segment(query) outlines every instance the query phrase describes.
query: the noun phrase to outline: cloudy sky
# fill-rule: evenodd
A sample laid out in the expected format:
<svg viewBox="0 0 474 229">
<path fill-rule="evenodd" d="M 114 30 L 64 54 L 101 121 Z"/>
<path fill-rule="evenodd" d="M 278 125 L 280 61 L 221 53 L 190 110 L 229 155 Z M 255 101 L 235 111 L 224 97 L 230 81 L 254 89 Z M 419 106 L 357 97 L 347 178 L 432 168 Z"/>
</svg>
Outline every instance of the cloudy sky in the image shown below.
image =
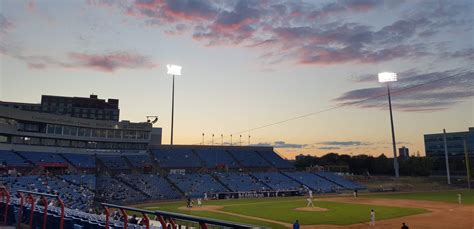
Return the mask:
<svg viewBox="0 0 474 229">
<path fill-rule="evenodd" d="M 301 153 L 319 155 L 330 152 L 353 154 L 391 155 L 391 138 L 385 85 L 378 83 L 376 73 L 383 71 L 396 71 L 400 80 L 392 84 L 395 126 L 398 145 L 405 145 L 414 153 L 424 154 L 423 134 L 438 132 L 445 128 L 449 131 L 464 131 L 474 124 L 474 30 L 474 1 L 430 1 L 334 0 L 328 1 L 270 0 L 126 0 L 47 0 L 41 1 L 1 0 L 0 8 L 0 101 L 39 102 L 41 94 L 84 96 L 94 93 L 103 98 L 119 98 L 122 119 L 143 121 L 146 115 L 160 115 L 159 126 L 163 127 L 163 142 L 169 142 L 171 97 L 171 78 L 165 74 L 168 62 L 183 65 L 183 75 L 176 78 L 175 144 L 200 144 L 204 132 L 206 144 L 210 144 L 213 132 L 215 141 L 229 143 L 231 133 L 233 142 L 239 144 L 241 134 L 243 144 L 254 144 L 275 146 L 279 152 L 288 157 Z"/>
</svg>

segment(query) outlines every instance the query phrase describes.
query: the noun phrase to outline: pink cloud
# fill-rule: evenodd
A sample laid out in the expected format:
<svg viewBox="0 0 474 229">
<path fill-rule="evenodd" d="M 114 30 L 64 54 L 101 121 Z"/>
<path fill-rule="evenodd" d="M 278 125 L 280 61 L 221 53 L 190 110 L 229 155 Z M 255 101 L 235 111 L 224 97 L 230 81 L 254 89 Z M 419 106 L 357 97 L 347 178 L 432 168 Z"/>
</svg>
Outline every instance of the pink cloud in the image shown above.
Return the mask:
<svg viewBox="0 0 474 229">
<path fill-rule="evenodd" d="M 72 53 L 69 54 L 69 57 L 74 64 L 73 65 L 81 67 L 90 68 L 102 71 L 108 72 L 112 72 L 118 69 L 126 69 L 149 68 L 153 68 L 158 65 L 152 63 L 148 57 L 137 54 L 132 53 L 120 52 L 115 53 L 107 54 L 94 54 Z"/>
<path fill-rule="evenodd" d="M 30 69 L 64 68 L 74 68 L 89 69 L 107 72 L 114 72 L 121 69 L 149 69 L 159 66 L 155 63 L 148 57 L 140 54 L 127 52 L 118 52 L 103 54 L 92 54 L 71 52 L 64 58 L 39 55 L 24 55 L 16 54 L 10 51 L 5 53 L 5 54 L 23 61 L 27 64 Z"/>
</svg>

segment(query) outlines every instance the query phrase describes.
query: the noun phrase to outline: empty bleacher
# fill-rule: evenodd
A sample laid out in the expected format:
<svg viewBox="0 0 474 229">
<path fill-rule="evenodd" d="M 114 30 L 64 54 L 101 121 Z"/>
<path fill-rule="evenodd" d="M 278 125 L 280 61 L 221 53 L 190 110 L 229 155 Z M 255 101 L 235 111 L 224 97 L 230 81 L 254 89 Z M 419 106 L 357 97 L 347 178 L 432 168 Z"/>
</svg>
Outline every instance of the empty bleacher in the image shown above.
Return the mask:
<svg viewBox="0 0 474 229">
<path fill-rule="evenodd" d="M 243 148 L 239 148 L 237 149 L 230 149 L 228 150 L 239 162 L 242 166 L 247 167 L 253 168 L 262 167 L 270 167 L 271 165 L 264 159 L 254 150 L 252 148 L 248 149 Z"/>
<path fill-rule="evenodd" d="M 308 172 L 285 172 L 285 174 L 301 183 L 307 187 L 313 190 L 313 191 L 326 193 L 329 192 L 333 192 L 341 188 L 341 187 L 336 184 L 318 176 L 315 174 Z"/>
<path fill-rule="evenodd" d="M 27 161 L 19 156 L 13 152 L 12 151 L 0 150 L 0 164 L 2 165 L 14 167 L 28 167 L 32 165 Z"/>
<path fill-rule="evenodd" d="M 351 181 L 341 176 L 334 173 L 328 172 L 316 172 L 316 174 L 333 182 L 347 189 L 361 189 L 365 188 L 361 185 L 357 183 Z"/>
<path fill-rule="evenodd" d="M 76 167 L 78 168 L 82 168 L 86 169 L 95 168 L 96 166 L 96 160 L 94 156 L 93 155 L 83 154 L 73 154 L 66 153 L 62 154 L 66 159 Z"/>
<path fill-rule="evenodd" d="M 123 157 L 119 155 L 97 155 L 97 157 L 108 169 L 112 169 L 123 170 L 129 169 L 129 167 L 127 163 Z"/>
<path fill-rule="evenodd" d="M 177 185 L 181 190 L 185 192 L 186 196 L 191 197 L 203 197 L 204 192 L 211 193 L 228 192 L 228 190 L 217 181 L 209 174 L 171 174 L 167 176 L 171 181 Z"/>
<path fill-rule="evenodd" d="M 124 156 L 131 164 L 134 168 L 141 168 L 149 166 L 153 165 L 152 164 L 152 163 L 148 154 L 138 154 L 136 155 L 126 155 Z"/>
<path fill-rule="evenodd" d="M 278 172 L 255 172 L 251 174 L 258 179 L 260 181 L 268 185 L 269 186 L 274 190 L 296 190 L 300 188 L 301 184 L 297 182 Z"/>
<path fill-rule="evenodd" d="M 237 162 L 233 159 L 225 149 L 221 148 L 205 147 L 206 148 L 200 147 L 195 150 L 195 151 L 199 157 L 203 160 L 207 168 L 225 167 L 232 168 L 238 168 L 239 166 Z"/>
<path fill-rule="evenodd" d="M 139 201 L 148 199 L 149 198 L 134 189 L 114 178 L 109 176 L 98 176 L 97 179 L 96 194 L 100 199 L 104 201 L 124 203 L 125 202 L 135 201 Z"/>
<path fill-rule="evenodd" d="M 37 165 L 54 164 L 66 164 L 67 166 L 67 163 L 60 155 L 55 153 L 37 152 L 18 152 L 18 153 L 32 162 Z"/>
<path fill-rule="evenodd" d="M 162 168 L 198 168 L 202 167 L 200 160 L 193 152 L 190 147 L 185 148 L 181 147 L 162 147 L 152 151 L 157 161 Z"/>
<path fill-rule="evenodd" d="M 267 149 L 265 150 L 259 150 L 258 152 L 260 155 L 274 166 L 278 168 L 285 169 L 293 168 L 293 164 L 286 160 L 281 157 L 271 149 Z"/>
<path fill-rule="evenodd" d="M 148 195 L 152 197 L 152 199 L 176 199 L 181 198 L 181 194 L 165 179 L 159 175 L 147 174 L 122 174 L 118 176 L 128 183 L 133 185 Z"/>
<path fill-rule="evenodd" d="M 230 173 L 217 173 L 215 174 L 221 182 L 228 186 L 231 190 L 235 192 L 240 191 L 254 191 L 269 190 L 266 186 L 250 176 L 246 173 L 228 172 Z"/>
</svg>

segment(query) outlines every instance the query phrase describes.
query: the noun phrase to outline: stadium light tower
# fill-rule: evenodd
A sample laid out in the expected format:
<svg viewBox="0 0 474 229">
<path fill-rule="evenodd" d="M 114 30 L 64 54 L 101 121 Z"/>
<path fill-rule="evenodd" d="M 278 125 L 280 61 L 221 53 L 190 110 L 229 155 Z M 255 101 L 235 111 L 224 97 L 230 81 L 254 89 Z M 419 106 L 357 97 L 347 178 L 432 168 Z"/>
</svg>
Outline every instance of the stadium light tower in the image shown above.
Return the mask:
<svg viewBox="0 0 474 229">
<path fill-rule="evenodd" d="M 399 178 L 399 168 L 397 155 L 396 150 L 396 144 L 394 127 L 392 109 L 391 103 L 390 86 L 390 82 L 396 82 L 397 80 L 397 74 L 392 72 L 382 72 L 378 74 L 378 79 L 380 83 L 386 83 L 387 87 L 388 97 L 390 116 L 392 139 L 393 149 L 394 161 L 393 161 L 395 173 L 395 177 Z"/>
<path fill-rule="evenodd" d="M 181 66 L 168 64 L 166 67 L 167 67 L 167 74 L 171 75 L 173 76 L 172 81 L 172 106 L 171 125 L 171 137 L 170 144 L 173 145 L 173 139 L 174 121 L 174 91 L 175 79 L 175 75 L 176 75 L 180 76 L 182 67 Z"/>
</svg>

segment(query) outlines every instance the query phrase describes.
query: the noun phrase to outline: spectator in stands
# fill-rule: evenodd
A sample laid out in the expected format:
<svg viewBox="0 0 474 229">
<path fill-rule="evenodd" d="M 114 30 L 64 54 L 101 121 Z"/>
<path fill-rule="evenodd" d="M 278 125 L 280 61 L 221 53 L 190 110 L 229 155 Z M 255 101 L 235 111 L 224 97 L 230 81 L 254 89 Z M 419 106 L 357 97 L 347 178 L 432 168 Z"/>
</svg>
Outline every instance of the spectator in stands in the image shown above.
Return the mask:
<svg viewBox="0 0 474 229">
<path fill-rule="evenodd" d="M 138 220 L 136 215 L 135 214 L 131 217 L 133 218 L 130 218 L 128 222 L 131 224 L 138 224 Z"/>
<path fill-rule="evenodd" d="M 293 225 L 293 229 L 300 229 L 300 225 L 298 220 L 297 219 Z"/>
<path fill-rule="evenodd" d="M 401 229 L 409 229 L 409 228 L 403 221 Z"/>
</svg>

